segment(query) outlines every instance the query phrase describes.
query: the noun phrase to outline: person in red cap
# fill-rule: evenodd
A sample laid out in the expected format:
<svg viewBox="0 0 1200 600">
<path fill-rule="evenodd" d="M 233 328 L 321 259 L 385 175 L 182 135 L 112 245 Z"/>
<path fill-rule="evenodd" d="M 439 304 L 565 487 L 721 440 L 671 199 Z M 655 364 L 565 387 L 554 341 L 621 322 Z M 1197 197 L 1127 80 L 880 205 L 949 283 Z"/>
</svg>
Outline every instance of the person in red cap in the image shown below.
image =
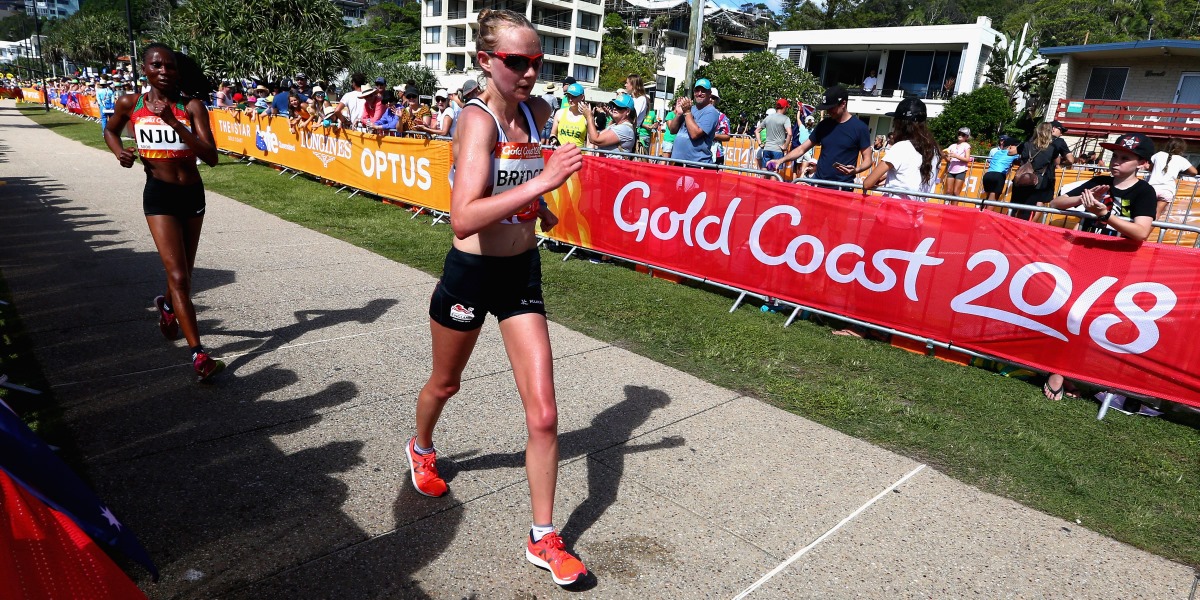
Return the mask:
<svg viewBox="0 0 1200 600">
<path fill-rule="evenodd" d="M 768 161 L 779 161 L 790 148 L 792 133 L 791 119 L 786 114 L 789 104 L 788 100 L 781 98 L 775 102 L 775 113 L 766 117 L 762 122 L 760 130 L 767 132 L 759 155 L 760 167 L 765 169 Z"/>
<path fill-rule="evenodd" d="M 1131 133 L 1120 136 L 1115 142 L 1099 144 L 1112 152 L 1109 162 L 1110 175 L 1096 176 L 1066 194 L 1053 199 L 1049 205 L 1054 208 L 1067 209 L 1079 206 L 1096 218 L 1084 223 L 1085 230 L 1112 236 L 1121 236 L 1141 242 L 1148 238 L 1152 230 L 1157 207 L 1157 198 L 1153 186 L 1137 177 L 1138 169 L 1149 169 L 1155 150 L 1153 142 L 1142 133 Z M 1051 400 L 1061 400 L 1064 390 L 1064 382 L 1062 374 L 1052 373 L 1048 377 L 1043 389 L 1044 394 Z"/>
</svg>

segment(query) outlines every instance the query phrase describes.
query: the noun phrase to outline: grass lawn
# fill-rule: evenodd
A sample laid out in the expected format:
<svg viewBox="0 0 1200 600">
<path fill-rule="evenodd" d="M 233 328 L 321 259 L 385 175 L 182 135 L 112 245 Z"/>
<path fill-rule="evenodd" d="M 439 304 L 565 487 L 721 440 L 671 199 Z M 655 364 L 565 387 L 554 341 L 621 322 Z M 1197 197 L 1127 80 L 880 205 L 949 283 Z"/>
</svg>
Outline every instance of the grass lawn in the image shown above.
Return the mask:
<svg viewBox="0 0 1200 600">
<path fill-rule="evenodd" d="M 1162 419 L 1136 418 L 1114 413 L 1098 423 L 1095 402 L 1070 399 L 1055 403 L 1042 398 L 1040 387 L 975 368 L 966 368 L 902 351 L 881 343 L 830 335 L 829 328 L 802 321 L 784 329 L 785 315 L 760 312 L 757 306 L 746 306 L 729 315 L 731 299 L 710 289 L 667 283 L 626 268 L 598 265 L 544 253 L 544 286 L 551 318 L 569 327 L 924 462 L 964 482 L 1083 525 L 1120 540 L 1193 566 L 1200 565 L 1200 431 Z M 410 212 L 361 197 L 334 196 L 333 188 L 302 178 L 291 180 L 264 166 L 244 166 L 224 158 L 216 168 L 201 168 L 207 189 L 437 275 L 451 236 L 448 226 L 431 227 L 427 218 L 410 219 Z M 25 108 L 25 114 L 65 136 L 102 148 L 98 125 L 59 113 Z"/>
</svg>

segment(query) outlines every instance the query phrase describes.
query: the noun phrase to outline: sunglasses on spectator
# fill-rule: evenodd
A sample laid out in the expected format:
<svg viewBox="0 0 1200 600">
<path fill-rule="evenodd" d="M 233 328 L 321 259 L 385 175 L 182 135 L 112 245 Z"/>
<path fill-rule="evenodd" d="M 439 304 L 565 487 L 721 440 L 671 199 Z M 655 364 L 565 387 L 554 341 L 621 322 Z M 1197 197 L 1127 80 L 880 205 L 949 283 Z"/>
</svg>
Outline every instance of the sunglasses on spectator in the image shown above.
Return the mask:
<svg viewBox="0 0 1200 600">
<path fill-rule="evenodd" d="M 407 99 L 417 99 L 418 97 L 418 95 L 414 94 L 406 94 L 405 97 Z"/>
<path fill-rule="evenodd" d="M 516 53 L 489 51 L 487 55 L 500 59 L 507 68 L 515 72 L 522 73 L 527 72 L 531 65 L 535 70 L 539 70 L 543 63 L 544 52 L 534 55 L 527 55 Z"/>
</svg>

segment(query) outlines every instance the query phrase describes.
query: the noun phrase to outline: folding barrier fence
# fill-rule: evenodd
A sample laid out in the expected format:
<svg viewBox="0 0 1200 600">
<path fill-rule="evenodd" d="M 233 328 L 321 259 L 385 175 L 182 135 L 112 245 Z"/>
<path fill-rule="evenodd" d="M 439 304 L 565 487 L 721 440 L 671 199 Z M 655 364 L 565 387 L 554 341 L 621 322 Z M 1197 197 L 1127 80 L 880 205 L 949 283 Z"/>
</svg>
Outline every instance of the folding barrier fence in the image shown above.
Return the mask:
<svg viewBox="0 0 1200 600">
<path fill-rule="evenodd" d="M 774 299 L 933 344 L 1007 361 L 1124 391 L 1200 406 L 1200 347 L 1190 343 L 1190 331 L 1200 320 L 1200 253 L 1190 248 L 1133 241 L 1014 219 L 985 208 L 1031 210 L 1061 218 L 1087 219 L 1070 211 L 933 195 L 921 202 L 794 184 L 722 170 L 649 163 L 606 156 L 586 156 L 583 169 L 545 198 L 560 222 L 546 237 L 750 295 Z M 444 140 L 372 135 L 333 129 L 289 133 L 286 119 L 213 112 L 213 131 L 221 150 L 300 171 L 384 197 L 443 212 L 449 209 L 450 144 Z M 1198 228 L 1157 222 L 1156 226 L 1195 239 Z"/>
</svg>

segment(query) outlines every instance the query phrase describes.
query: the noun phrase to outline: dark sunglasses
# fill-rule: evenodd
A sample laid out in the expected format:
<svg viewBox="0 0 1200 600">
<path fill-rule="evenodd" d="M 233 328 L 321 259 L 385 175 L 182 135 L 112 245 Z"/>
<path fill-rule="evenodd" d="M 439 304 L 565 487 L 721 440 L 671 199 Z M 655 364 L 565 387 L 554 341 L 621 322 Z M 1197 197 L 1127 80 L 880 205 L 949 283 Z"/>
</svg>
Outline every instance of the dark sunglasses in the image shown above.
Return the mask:
<svg viewBox="0 0 1200 600">
<path fill-rule="evenodd" d="M 417 99 L 418 97 L 418 95 L 414 94 L 406 94 L 405 97 L 407 99 Z"/>
<path fill-rule="evenodd" d="M 539 71 L 543 63 L 544 53 L 540 53 L 535 55 L 527 55 L 515 53 L 498 52 L 488 51 L 487 55 L 500 59 L 507 68 L 515 72 L 522 73 L 527 72 L 530 66 Z"/>
</svg>

